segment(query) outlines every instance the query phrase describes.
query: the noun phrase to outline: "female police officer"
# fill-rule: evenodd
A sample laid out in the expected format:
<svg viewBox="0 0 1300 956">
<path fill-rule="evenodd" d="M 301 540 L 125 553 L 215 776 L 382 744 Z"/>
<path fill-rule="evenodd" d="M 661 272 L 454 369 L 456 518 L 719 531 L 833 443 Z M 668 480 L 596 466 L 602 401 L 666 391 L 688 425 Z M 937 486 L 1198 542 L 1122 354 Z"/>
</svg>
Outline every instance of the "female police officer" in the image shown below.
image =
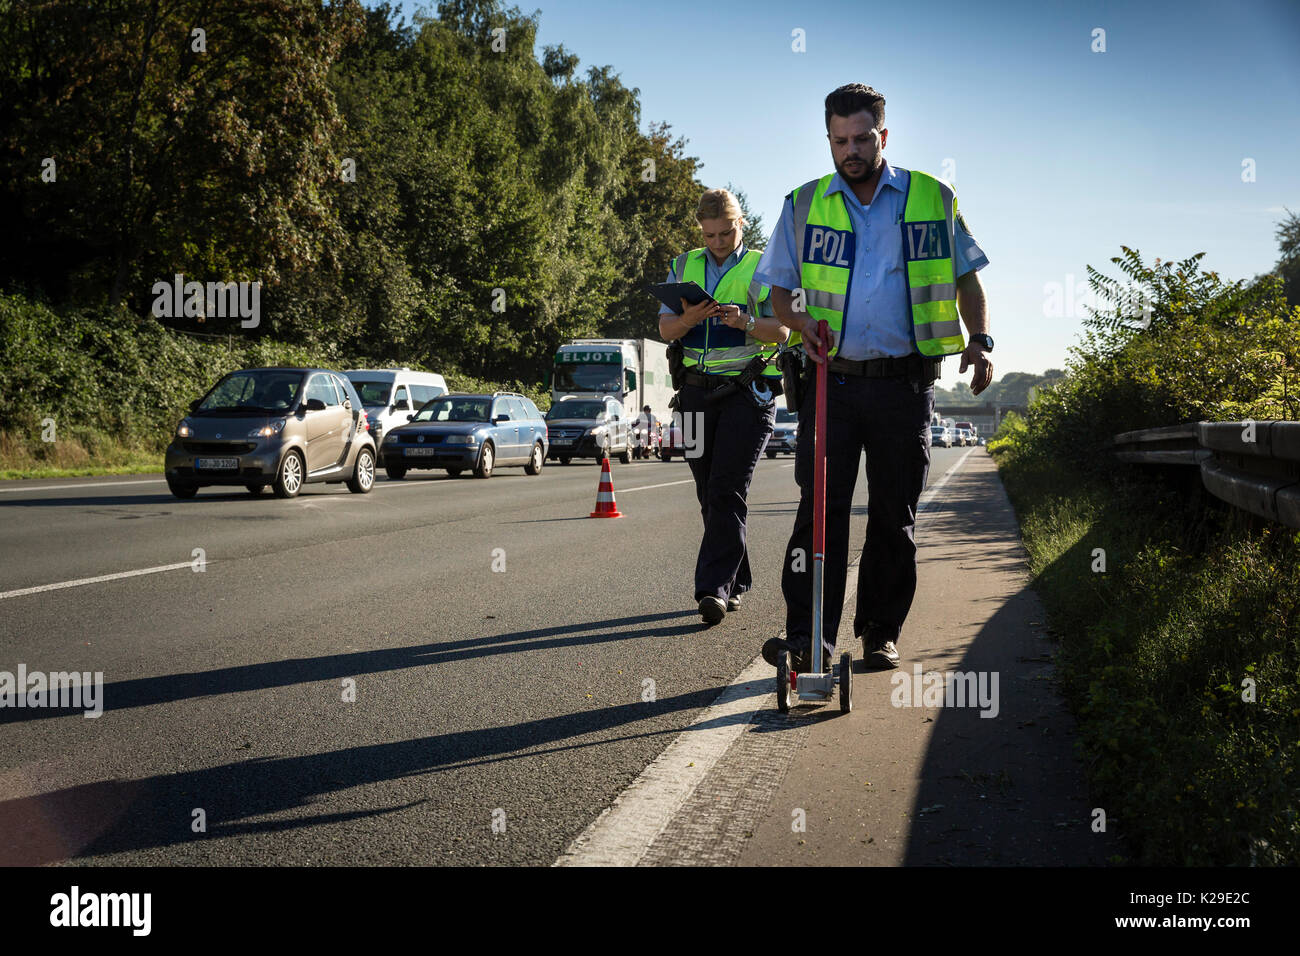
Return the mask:
<svg viewBox="0 0 1300 956">
<path fill-rule="evenodd" d="M 697 282 L 713 299 L 692 306 L 683 299 L 681 314 L 663 306 L 659 319 L 661 337 L 670 342 L 681 339 L 685 372 L 678 396 L 687 458 L 694 477 L 705 528 L 695 571 L 695 595 L 703 621 L 711 626 L 740 606 L 740 595 L 753 585 L 746 545 L 747 491 L 756 465 L 772 431 L 780 379 L 775 363 L 761 364 L 775 354 L 775 344 L 785 342 L 789 331 L 774 317 L 768 302 L 769 290 L 753 280 L 761 251 L 746 249 L 741 238 L 744 222 L 738 200 L 724 188 L 705 191 L 695 211 L 706 245 L 675 257 L 668 282 Z"/>
</svg>

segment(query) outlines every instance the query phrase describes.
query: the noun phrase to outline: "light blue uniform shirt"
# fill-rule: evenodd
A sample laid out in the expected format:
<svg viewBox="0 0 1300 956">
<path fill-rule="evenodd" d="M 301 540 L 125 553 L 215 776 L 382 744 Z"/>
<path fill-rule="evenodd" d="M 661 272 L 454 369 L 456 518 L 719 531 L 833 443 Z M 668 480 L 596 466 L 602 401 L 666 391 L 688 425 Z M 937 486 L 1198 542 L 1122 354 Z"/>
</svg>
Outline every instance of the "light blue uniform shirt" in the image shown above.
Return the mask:
<svg viewBox="0 0 1300 956">
<path fill-rule="evenodd" d="M 901 224 L 911 172 L 885 163 L 871 203 L 865 207 L 837 172 L 832 178 L 825 194 L 842 191 L 855 235 L 855 255 L 838 356 L 852 360 L 904 356 L 916 351 L 902 243 Z M 792 290 L 801 287 L 800 258 L 796 243 L 792 201 L 787 197 L 780 218 L 757 269 L 756 277 L 766 285 Z M 987 257 L 970 235 L 961 220 L 955 220 L 954 276 L 958 277 L 988 265 Z"/>
<path fill-rule="evenodd" d="M 724 261 L 721 266 L 717 265 L 711 252 L 706 249 L 704 258 L 705 264 L 705 291 L 711 296 L 721 279 L 748 251 L 742 242 Z M 760 305 L 760 317 L 770 317 L 774 315 L 769 299 Z M 675 276 L 675 258 L 665 281 L 672 283 L 682 281 Z M 660 315 L 668 314 L 673 315 L 678 314 L 665 305 L 661 305 Z"/>
</svg>

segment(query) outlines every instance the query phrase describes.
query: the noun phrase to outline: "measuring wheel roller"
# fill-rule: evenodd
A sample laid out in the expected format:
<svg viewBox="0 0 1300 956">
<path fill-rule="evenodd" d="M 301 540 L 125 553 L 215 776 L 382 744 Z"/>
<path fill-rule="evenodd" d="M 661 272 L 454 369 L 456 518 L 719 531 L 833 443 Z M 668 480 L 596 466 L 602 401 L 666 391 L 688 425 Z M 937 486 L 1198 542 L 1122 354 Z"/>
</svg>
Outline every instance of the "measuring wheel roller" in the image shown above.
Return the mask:
<svg viewBox="0 0 1300 956">
<path fill-rule="evenodd" d="M 782 651 L 778 654 L 776 675 L 777 685 L 777 702 L 778 710 L 784 714 L 789 712 L 790 679 L 789 658 L 788 652 Z"/>
<path fill-rule="evenodd" d="M 852 681 L 853 665 L 852 654 L 846 651 L 841 655 L 839 667 L 839 700 L 841 713 L 850 713 L 852 706 Z"/>
</svg>

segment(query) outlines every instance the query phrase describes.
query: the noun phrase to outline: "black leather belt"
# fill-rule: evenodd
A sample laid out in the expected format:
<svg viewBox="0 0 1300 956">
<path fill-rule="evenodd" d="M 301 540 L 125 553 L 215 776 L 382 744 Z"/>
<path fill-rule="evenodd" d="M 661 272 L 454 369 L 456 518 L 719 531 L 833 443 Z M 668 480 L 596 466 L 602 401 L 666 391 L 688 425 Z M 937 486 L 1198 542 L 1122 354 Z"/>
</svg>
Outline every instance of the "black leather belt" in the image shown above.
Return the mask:
<svg viewBox="0 0 1300 956">
<path fill-rule="evenodd" d="M 831 358 L 828 370 L 836 373 L 862 377 L 876 377 L 915 376 L 927 381 L 932 381 L 937 378 L 943 356 L 929 357 L 914 353 L 908 356 L 879 358 L 864 360 L 849 360 L 836 357 Z"/>
</svg>

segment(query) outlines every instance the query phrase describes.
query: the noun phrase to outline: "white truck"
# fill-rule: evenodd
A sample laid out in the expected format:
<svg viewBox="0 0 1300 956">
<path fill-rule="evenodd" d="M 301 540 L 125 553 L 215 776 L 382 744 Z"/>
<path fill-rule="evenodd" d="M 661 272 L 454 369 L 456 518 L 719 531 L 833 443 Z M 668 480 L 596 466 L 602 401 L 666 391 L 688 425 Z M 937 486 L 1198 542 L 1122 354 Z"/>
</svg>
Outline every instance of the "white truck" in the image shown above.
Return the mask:
<svg viewBox="0 0 1300 956">
<path fill-rule="evenodd" d="M 628 421 L 634 421 L 647 404 L 659 421 L 666 421 L 670 416 L 669 403 L 673 395 L 666 354 L 667 344 L 653 339 L 576 339 L 558 348 L 551 376 L 551 398 L 553 404 L 571 398 L 612 398 L 622 403 Z"/>
</svg>

